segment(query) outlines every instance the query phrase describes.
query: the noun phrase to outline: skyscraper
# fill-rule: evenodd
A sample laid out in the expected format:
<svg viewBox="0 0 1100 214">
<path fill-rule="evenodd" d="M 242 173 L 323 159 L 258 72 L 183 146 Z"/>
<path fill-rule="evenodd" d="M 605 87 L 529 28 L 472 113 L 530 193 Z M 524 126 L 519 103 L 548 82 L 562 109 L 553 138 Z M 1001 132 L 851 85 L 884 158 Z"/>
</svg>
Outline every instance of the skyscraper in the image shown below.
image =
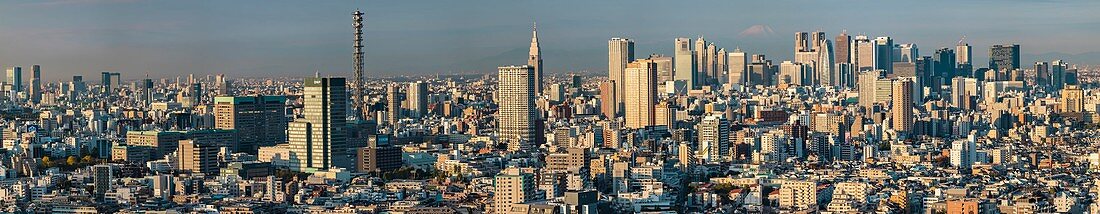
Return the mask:
<svg viewBox="0 0 1100 214">
<path fill-rule="evenodd" d="M 112 92 L 112 83 L 111 78 L 112 74 L 110 72 L 104 71 L 102 72 L 101 73 L 101 81 L 102 93 L 108 93 Z"/>
<path fill-rule="evenodd" d="M 654 108 L 656 104 L 657 93 L 656 84 L 656 63 L 649 60 L 639 60 L 628 65 L 626 69 L 625 85 L 626 91 L 626 100 L 624 100 L 625 105 L 626 127 L 631 128 L 642 128 L 655 125 Z"/>
<path fill-rule="evenodd" d="M 852 63 L 850 53 L 851 41 L 851 37 L 845 32 L 843 32 L 837 36 L 835 40 L 835 55 L 834 60 L 835 58 L 836 63 Z"/>
<path fill-rule="evenodd" d="M 957 76 L 964 76 L 956 71 L 956 63 L 954 60 L 957 58 L 955 54 L 951 49 L 945 48 L 941 48 L 936 50 L 932 57 L 932 66 L 933 70 L 931 75 L 934 79 L 932 81 L 933 85 L 930 85 L 933 91 L 939 91 L 940 86 L 948 84 L 950 80 Z"/>
<path fill-rule="evenodd" d="M 304 117 L 291 122 L 288 129 L 291 150 L 301 162 L 301 171 L 324 170 L 335 168 L 353 169 L 352 161 L 347 144 L 347 125 L 346 121 L 348 101 L 346 82 L 344 78 L 333 77 L 323 78 L 312 77 L 304 79 L 304 90 L 303 94 L 304 104 L 303 111 Z"/>
<path fill-rule="evenodd" d="M 717 51 L 717 47 L 712 43 L 708 43 L 706 47 L 705 56 L 706 56 L 705 61 L 706 72 L 701 74 L 705 77 L 703 79 L 706 85 L 712 85 L 716 82 L 715 79 L 717 76 L 718 67 L 717 58 L 718 58 Z M 701 37 L 699 41 L 703 41 Z"/>
<path fill-rule="evenodd" d="M 695 86 L 697 69 L 696 58 L 695 54 L 693 52 L 690 38 L 676 38 L 675 42 L 674 59 L 674 80 L 679 81 L 683 81 L 686 89 L 693 89 Z"/>
<path fill-rule="evenodd" d="M 819 32 L 822 36 L 822 40 L 818 41 L 816 49 L 818 56 L 814 66 L 813 73 L 817 76 L 814 78 L 816 84 L 827 85 L 833 86 L 837 85 L 838 74 L 834 66 L 834 62 L 833 43 L 824 38 L 824 32 Z"/>
<path fill-rule="evenodd" d="M 795 32 L 795 42 L 794 46 L 795 52 L 806 52 L 811 51 L 809 33 L 807 32 Z"/>
<path fill-rule="evenodd" d="M 279 143 L 286 142 L 287 138 L 286 133 L 287 128 L 286 109 L 285 105 L 287 98 L 283 96 L 272 96 L 256 95 L 258 96 L 218 97 L 214 98 L 214 109 L 215 129 L 232 129 L 237 131 L 239 143 L 236 148 L 232 148 L 234 152 L 242 152 L 250 154 L 256 154 L 258 148 L 264 146 L 272 146 Z"/>
<path fill-rule="evenodd" d="M 708 53 L 707 44 L 704 38 L 700 36 L 695 42 L 694 53 L 695 53 L 696 71 L 697 69 L 695 87 L 700 87 L 707 84 L 708 77 L 707 75 L 711 68 L 709 62 L 709 58 L 713 56 Z"/>
<path fill-rule="evenodd" d="M 972 57 L 971 48 L 972 48 L 969 44 L 965 43 L 959 43 L 956 47 L 955 51 L 956 55 L 956 62 L 961 65 L 962 64 L 971 64 Z"/>
<path fill-rule="evenodd" d="M 542 63 L 541 52 L 538 40 L 537 31 L 537 27 L 533 27 L 533 34 L 530 46 L 529 51 L 528 65 L 532 66 L 534 70 L 535 84 L 534 86 L 536 95 L 540 95 L 543 94 L 543 68 Z"/>
<path fill-rule="evenodd" d="M 914 122 L 913 105 L 914 107 L 913 94 L 914 88 L 912 80 L 904 78 L 895 80 L 894 79 L 892 93 L 892 105 L 891 110 L 893 117 L 893 129 L 900 132 L 908 132 L 913 131 Z"/>
<path fill-rule="evenodd" d="M 498 68 L 498 86 L 499 106 L 497 118 L 500 139 L 508 144 L 508 152 L 526 151 L 531 145 L 541 143 L 536 141 L 536 133 L 542 130 L 537 130 L 535 123 L 539 122 L 535 103 L 533 67 L 527 65 L 520 66 L 506 66 Z"/>
<path fill-rule="evenodd" d="M 15 67 L 11 67 L 7 69 L 7 73 L 5 82 L 11 85 L 13 93 L 21 92 L 23 87 L 22 72 L 22 67 L 17 66 Z"/>
<path fill-rule="evenodd" d="M 715 79 L 715 83 L 720 85 L 724 83 L 727 83 L 728 79 L 727 75 L 728 67 L 728 58 L 727 56 L 728 52 L 723 48 L 717 51 L 715 55 L 716 61 L 716 66 L 714 70 L 714 75 L 710 78 Z"/>
<path fill-rule="evenodd" d="M 409 83 L 409 87 L 407 92 L 408 96 L 408 100 L 410 112 L 410 117 L 414 118 L 418 118 L 423 117 L 427 115 L 428 109 L 428 84 L 422 81 L 417 81 L 415 82 Z"/>
<path fill-rule="evenodd" d="M 868 39 L 868 37 L 863 35 L 859 35 L 852 41 L 853 48 L 851 48 L 851 59 L 855 72 L 861 72 L 876 69 L 875 52 L 876 48 L 875 43 Z"/>
<path fill-rule="evenodd" d="M 635 60 L 634 55 L 634 42 L 625 38 L 613 38 L 608 42 L 609 56 L 609 79 L 614 81 L 617 83 L 623 83 L 624 71 L 627 65 Z M 618 93 L 614 93 L 619 96 L 616 100 L 620 102 L 615 104 L 617 109 L 616 111 L 621 111 L 623 96 L 623 88 L 622 84 L 617 84 L 615 89 Z"/>
<path fill-rule="evenodd" d="M 893 51 L 894 45 L 893 40 L 889 37 L 877 37 L 874 41 L 874 45 L 875 49 L 874 58 L 875 65 L 874 69 L 878 69 L 883 70 L 888 74 L 893 73 L 892 63 L 893 65 Z"/>
<path fill-rule="evenodd" d="M 599 87 L 600 95 L 599 94 L 601 113 L 605 118 L 614 118 L 618 116 L 617 109 L 618 100 L 618 96 L 615 89 L 618 83 L 612 80 L 610 80 L 600 83 Z"/>
<path fill-rule="evenodd" d="M 1020 46 L 1017 44 L 1008 45 L 998 44 L 992 46 L 990 52 L 989 68 L 995 71 L 1011 70 L 1020 68 Z"/>
<path fill-rule="evenodd" d="M 745 77 L 747 77 L 747 67 L 749 62 L 747 56 L 739 48 L 728 54 L 728 83 L 739 85 L 745 85 Z"/>
<path fill-rule="evenodd" d="M 402 117 L 402 113 L 403 111 L 401 105 L 402 100 L 399 86 L 395 84 L 392 84 L 387 87 L 387 120 L 390 125 L 396 126 Z"/>
<path fill-rule="evenodd" d="M 40 65 L 32 65 L 32 78 L 29 87 L 29 91 L 30 101 L 36 104 L 40 102 L 42 97 L 42 91 L 41 74 L 41 70 Z"/>
</svg>

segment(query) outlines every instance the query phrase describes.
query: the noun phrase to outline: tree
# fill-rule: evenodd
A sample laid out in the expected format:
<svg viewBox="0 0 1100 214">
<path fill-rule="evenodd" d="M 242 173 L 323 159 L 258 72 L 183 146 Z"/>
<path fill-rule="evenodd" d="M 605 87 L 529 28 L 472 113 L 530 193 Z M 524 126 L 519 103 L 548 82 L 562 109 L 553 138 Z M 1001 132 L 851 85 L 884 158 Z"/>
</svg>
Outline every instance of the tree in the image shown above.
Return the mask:
<svg viewBox="0 0 1100 214">
<path fill-rule="evenodd" d="M 81 160 L 82 163 L 85 164 L 93 164 L 95 160 L 94 158 L 89 155 L 85 155 Z"/>
<path fill-rule="evenodd" d="M 78 163 L 78 159 L 74 156 L 69 156 L 66 161 L 66 164 L 70 166 L 74 166 Z"/>
<path fill-rule="evenodd" d="M 53 164 L 51 158 L 48 156 L 43 156 L 41 159 L 43 166 L 44 166 L 48 168 L 52 166 Z"/>
</svg>

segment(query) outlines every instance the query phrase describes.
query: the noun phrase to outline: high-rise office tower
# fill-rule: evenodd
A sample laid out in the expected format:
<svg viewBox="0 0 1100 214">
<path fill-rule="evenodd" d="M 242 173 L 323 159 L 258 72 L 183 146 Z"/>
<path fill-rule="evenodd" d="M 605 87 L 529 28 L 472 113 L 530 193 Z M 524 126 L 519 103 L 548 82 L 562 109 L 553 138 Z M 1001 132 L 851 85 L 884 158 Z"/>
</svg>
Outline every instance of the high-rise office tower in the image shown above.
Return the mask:
<svg viewBox="0 0 1100 214">
<path fill-rule="evenodd" d="M 730 143 L 729 130 L 730 125 L 728 120 L 721 115 L 707 115 L 699 124 L 698 140 L 699 144 L 700 160 L 709 163 L 719 163 L 725 160 L 729 156 L 729 147 Z"/>
<path fill-rule="evenodd" d="M 1060 90 L 1064 88 L 1067 83 L 1067 72 L 1068 64 L 1061 60 L 1056 60 L 1051 63 L 1051 76 L 1052 88 L 1055 90 Z"/>
<path fill-rule="evenodd" d="M 1035 63 L 1034 71 L 1036 77 L 1033 84 L 1038 87 L 1051 87 L 1053 82 L 1051 81 L 1052 79 L 1051 67 L 1049 63 L 1040 61 Z"/>
<path fill-rule="evenodd" d="M 618 115 L 617 107 L 618 99 L 617 90 L 615 90 L 617 82 L 611 80 L 603 82 L 599 85 L 600 96 L 599 94 L 601 113 L 605 118 L 616 118 Z"/>
<path fill-rule="evenodd" d="M 525 151 L 538 143 L 536 133 L 542 131 L 535 128 L 539 120 L 535 103 L 533 67 L 526 65 L 520 66 L 506 66 L 498 68 L 498 86 L 499 106 L 497 118 L 500 139 L 508 144 L 508 151 L 514 152 Z"/>
<path fill-rule="evenodd" d="M 816 43 L 816 51 L 818 55 L 818 58 L 815 63 L 813 71 L 816 76 L 815 81 L 816 84 L 828 85 L 833 86 L 837 85 L 836 79 L 839 79 L 838 75 L 835 69 L 833 47 L 833 43 L 824 38 L 824 32 L 819 32 L 822 40 Z"/>
<path fill-rule="evenodd" d="M 696 57 L 692 49 L 690 38 L 676 38 L 675 42 L 674 59 L 674 79 L 677 81 L 682 81 L 687 89 L 694 89 L 696 82 L 696 76 L 697 70 Z M 682 90 L 676 90 L 677 92 Z"/>
<path fill-rule="evenodd" d="M 825 33 L 821 31 L 810 32 L 809 44 L 810 46 L 810 51 L 821 51 L 824 44 L 824 41 L 828 41 L 827 40 Z"/>
<path fill-rule="evenodd" d="M 347 143 L 347 125 L 346 121 L 348 101 L 346 82 L 344 78 L 333 77 L 323 78 L 313 77 L 304 79 L 304 90 L 303 95 L 304 103 L 303 111 L 304 117 L 289 123 L 288 131 L 290 146 L 292 151 L 300 162 L 300 170 L 305 171 L 339 168 L 352 169 L 352 161 Z"/>
<path fill-rule="evenodd" d="M 793 85 L 802 86 L 807 86 L 812 84 L 813 72 L 813 68 L 808 64 L 799 63 L 797 62 L 785 61 L 780 64 L 780 71 L 777 80 L 778 85 L 784 85 L 789 86 Z"/>
<path fill-rule="evenodd" d="M 956 63 L 954 60 L 957 58 L 953 50 L 946 48 L 941 48 L 936 50 L 932 57 L 932 64 L 933 72 L 931 76 L 934 78 L 932 83 L 936 87 L 932 87 L 933 91 L 939 91 L 939 86 L 946 84 L 952 79 L 957 76 L 963 76 L 956 71 Z"/>
<path fill-rule="evenodd" d="M 408 100 L 410 112 L 410 117 L 416 118 L 423 117 L 428 113 L 428 94 L 429 96 L 428 88 L 428 84 L 424 82 L 420 81 L 409 83 L 409 87 L 407 92 L 408 96 Z"/>
<path fill-rule="evenodd" d="M 83 78 L 82 76 L 73 76 L 72 80 L 73 81 L 69 83 L 70 85 L 70 89 L 71 93 L 68 95 L 71 97 L 77 97 L 85 93 L 87 88 L 85 81 L 84 83 Z"/>
<path fill-rule="evenodd" d="M 994 71 L 1011 70 L 1020 68 L 1020 46 L 1017 44 L 1008 45 L 998 44 L 992 46 L 990 52 L 989 68 Z"/>
<path fill-rule="evenodd" d="M 891 110 L 893 117 L 893 129 L 902 132 L 908 132 L 913 131 L 914 121 L 914 112 L 913 114 L 914 99 L 913 95 L 914 91 L 913 80 L 903 78 L 895 80 L 894 79 L 892 93 L 892 105 Z"/>
<path fill-rule="evenodd" d="M 112 88 L 111 77 L 111 73 L 106 71 L 105 71 L 101 73 L 102 79 L 101 77 L 101 82 L 102 92 L 105 93 L 109 93 L 113 91 Z"/>
<path fill-rule="evenodd" d="M 845 32 L 841 32 L 835 39 L 835 55 L 834 60 L 835 58 L 836 63 L 852 63 L 850 54 L 851 42 L 851 37 Z"/>
<path fill-rule="evenodd" d="M 177 170 L 186 171 L 193 173 L 201 173 L 208 176 L 214 176 L 218 175 L 218 155 L 219 149 L 214 142 L 204 141 L 198 141 L 190 139 L 179 140 L 176 157 L 177 157 Z"/>
<path fill-rule="evenodd" d="M 238 137 L 238 143 L 237 148 L 232 148 L 234 152 L 242 152 L 250 154 L 256 154 L 259 147 L 272 146 L 279 143 L 286 142 L 287 138 L 286 132 L 288 124 L 285 105 L 287 98 L 283 96 L 272 96 L 256 95 L 258 96 L 215 97 L 214 102 L 215 129 L 232 129 L 237 131 Z"/>
<path fill-rule="evenodd" d="M 714 76 L 712 76 L 712 79 L 716 79 L 716 83 L 720 85 L 727 82 L 728 78 L 727 76 L 728 66 L 728 60 L 727 56 L 728 52 L 723 48 L 717 51 L 715 55 L 716 59 L 716 65 L 714 73 Z"/>
<path fill-rule="evenodd" d="M 718 67 L 717 62 L 717 49 L 716 45 L 712 43 L 708 43 L 706 47 L 705 56 L 706 56 L 705 60 L 706 66 L 705 78 L 705 85 L 713 85 L 714 81 L 717 76 Z M 702 41 L 702 38 L 699 39 Z"/>
<path fill-rule="evenodd" d="M 42 92 L 41 73 L 41 69 L 40 65 L 32 65 L 32 78 L 30 82 L 29 89 L 29 94 L 31 102 L 36 104 L 40 102 L 42 97 Z"/>
<path fill-rule="evenodd" d="M 700 87 L 707 84 L 709 76 L 707 75 L 710 70 L 709 59 L 711 57 L 708 53 L 707 44 L 704 38 L 700 36 L 695 42 L 695 49 L 694 51 L 696 59 L 696 66 L 697 73 L 695 74 L 697 82 L 696 82 L 694 87 Z"/>
<path fill-rule="evenodd" d="M 956 46 L 955 50 L 956 56 L 956 63 L 960 64 L 971 64 L 972 58 L 971 46 L 969 44 L 965 43 L 960 43 Z"/>
<path fill-rule="evenodd" d="M 727 62 L 728 66 L 727 73 L 728 79 L 728 83 L 739 85 L 745 85 L 745 77 L 749 76 L 746 74 L 749 61 L 745 53 L 739 48 L 728 54 L 728 58 Z"/>
<path fill-rule="evenodd" d="M 153 96 L 154 84 L 152 79 L 143 79 L 142 83 L 142 87 L 140 89 L 141 95 L 141 99 L 143 103 L 145 106 L 149 106 L 152 104 L 153 100 Z"/>
<path fill-rule="evenodd" d="M 115 89 L 121 88 L 121 73 L 117 72 L 113 72 L 109 74 L 111 79 L 112 88 Z"/>
<path fill-rule="evenodd" d="M 807 52 L 811 50 L 810 43 L 810 37 L 808 32 L 795 32 L 795 41 L 794 48 L 795 52 Z"/>
<path fill-rule="evenodd" d="M 392 84 L 387 87 L 387 120 L 390 125 L 396 126 L 402 117 L 402 113 L 403 111 L 401 105 L 402 100 L 399 86 L 395 84 Z"/>
<path fill-rule="evenodd" d="M 656 104 L 657 93 L 656 84 L 656 63 L 648 60 L 639 60 L 628 65 L 626 70 L 625 87 L 629 89 L 625 91 L 626 95 L 625 105 L 626 127 L 631 128 L 642 128 L 655 125 L 654 108 Z"/>
<path fill-rule="evenodd" d="M 858 35 L 852 42 L 853 47 L 851 49 L 851 60 L 856 72 L 861 72 L 876 69 L 875 54 L 876 47 L 875 43 L 866 36 L 862 35 Z"/>
<path fill-rule="evenodd" d="M 511 213 L 511 209 L 513 205 L 522 204 L 537 199 L 536 194 L 535 176 L 531 173 L 523 172 L 521 169 L 512 167 L 505 169 L 499 174 L 494 177 L 493 213 Z"/>
<path fill-rule="evenodd" d="M 646 60 L 652 61 L 657 64 L 657 79 L 658 85 L 664 84 L 669 81 L 674 81 L 673 72 L 673 58 L 668 56 L 664 56 L 656 54 L 651 54 Z"/>
<path fill-rule="evenodd" d="M 5 82 L 11 85 L 13 94 L 16 93 L 21 92 L 23 87 L 22 72 L 22 67 L 15 66 L 17 67 L 11 67 L 7 69 L 6 77 Z"/>
<path fill-rule="evenodd" d="M 635 60 L 634 55 L 634 42 L 625 38 L 613 38 L 608 42 L 609 56 L 609 79 L 614 81 L 617 83 L 623 83 L 624 71 L 627 65 Z M 615 103 L 617 111 L 621 111 L 622 107 L 623 93 L 624 88 L 623 88 L 622 84 L 616 84 L 616 90 L 619 97 L 615 99 L 621 103 Z"/>
<path fill-rule="evenodd" d="M 534 86 L 536 95 L 541 95 L 543 92 L 543 68 L 542 63 L 541 52 L 538 40 L 537 31 L 537 27 L 533 27 L 533 34 L 530 45 L 529 52 L 528 65 L 532 66 L 534 70 L 535 84 Z"/>
<path fill-rule="evenodd" d="M 904 44 L 899 44 L 895 45 L 893 56 L 893 62 L 900 62 L 911 63 L 915 62 L 917 57 L 919 57 L 919 53 L 918 49 L 915 44 L 911 43 Z"/>
<path fill-rule="evenodd" d="M 893 65 L 893 49 L 894 45 L 893 40 L 889 37 L 877 37 L 874 41 L 874 45 L 875 49 L 874 58 L 875 65 L 874 69 L 878 69 L 883 70 L 888 74 L 893 73 L 892 63 Z"/>
</svg>

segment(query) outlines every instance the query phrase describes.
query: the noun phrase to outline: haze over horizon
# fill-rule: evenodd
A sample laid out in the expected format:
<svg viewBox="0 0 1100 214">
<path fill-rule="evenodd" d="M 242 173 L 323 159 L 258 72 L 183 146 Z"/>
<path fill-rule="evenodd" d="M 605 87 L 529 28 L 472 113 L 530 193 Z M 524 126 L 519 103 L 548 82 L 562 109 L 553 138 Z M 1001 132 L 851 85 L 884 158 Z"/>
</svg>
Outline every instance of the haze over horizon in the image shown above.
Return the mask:
<svg viewBox="0 0 1100 214">
<path fill-rule="evenodd" d="M 307 76 L 315 73 L 349 76 L 352 71 L 352 13 L 357 7 L 365 12 L 365 68 L 368 76 L 449 73 L 490 73 L 499 65 L 524 64 L 533 22 L 537 22 L 547 74 L 586 70 L 605 74 L 608 38 L 623 37 L 635 40 L 639 59 L 653 53 L 672 55 L 673 38 L 701 36 L 725 48 L 739 47 L 750 54 L 764 54 L 775 60 L 792 59 L 792 32 L 823 30 L 830 39 L 845 29 L 851 35 L 890 36 L 898 43 L 915 43 L 923 56 L 940 47 L 952 47 L 963 35 L 974 48 L 975 67 L 985 66 L 990 44 L 1020 43 L 1024 68 L 1039 60 L 1066 59 L 1072 64 L 1100 64 L 1100 43 L 1094 40 L 1100 33 L 1100 15 L 1088 9 L 1100 6 L 1100 2 L 1080 0 L 1010 1 L 983 0 L 961 1 L 777 1 L 755 2 L 708 1 L 679 2 L 587 1 L 449 1 L 431 2 L 409 1 L 183 1 L 109 0 L 11 0 L 0 5 L 0 67 L 42 65 L 45 80 L 53 81 L 83 74 L 87 79 L 105 70 L 122 72 L 125 80 L 146 75 L 157 78 L 181 75 L 226 73 L 229 77 L 286 76 Z"/>
</svg>

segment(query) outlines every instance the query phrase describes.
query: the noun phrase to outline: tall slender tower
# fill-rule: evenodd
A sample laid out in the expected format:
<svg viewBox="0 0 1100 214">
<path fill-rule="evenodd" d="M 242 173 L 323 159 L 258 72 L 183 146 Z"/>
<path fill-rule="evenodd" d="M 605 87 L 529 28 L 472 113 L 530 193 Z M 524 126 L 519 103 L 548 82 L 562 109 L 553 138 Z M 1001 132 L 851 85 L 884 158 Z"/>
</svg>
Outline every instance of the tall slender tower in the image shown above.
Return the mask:
<svg viewBox="0 0 1100 214">
<path fill-rule="evenodd" d="M 363 36 L 362 30 L 363 26 L 362 22 L 363 20 L 362 15 L 365 14 L 357 10 L 353 14 L 353 27 L 355 31 L 354 42 L 355 40 L 354 49 L 354 71 L 355 73 L 354 80 L 352 80 L 353 88 L 352 98 L 354 106 L 353 111 L 356 116 L 366 115 L 364 107 L 363 96 L 363 67 L 364 67 L 362 46 Z"/>
<path fill-rule="evenodd" d="M 535 94 L 539 95 L 543 94 L 543 68 L 542 64 L 541 51 L 538 40 L 537 31 L 537 26 L 533 26 L 533 35 L 530 46 L 528 64 L 533 67 L 534 71 L 535 85 Z"/>
</svg>

